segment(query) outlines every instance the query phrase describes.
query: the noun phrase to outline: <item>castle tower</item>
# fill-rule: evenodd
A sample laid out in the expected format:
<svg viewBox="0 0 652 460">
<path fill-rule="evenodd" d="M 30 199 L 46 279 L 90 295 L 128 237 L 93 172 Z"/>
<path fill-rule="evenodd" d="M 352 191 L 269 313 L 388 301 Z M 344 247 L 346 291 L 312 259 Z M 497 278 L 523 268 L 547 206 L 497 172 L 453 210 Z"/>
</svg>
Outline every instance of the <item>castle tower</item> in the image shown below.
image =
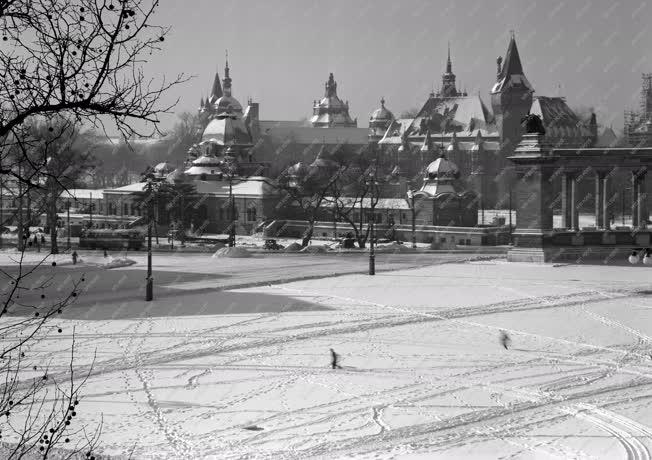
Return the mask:
<svg viewBox="0 0 652 460">
<path fill-rule="evenodd" d="M 458 93 L 456 86 L 456 75 L 452 71 L 452 63 L 450 55 L 450 43 L 448 46 L 448 52 L 446 68 L 446 72 L 442 76 L 442 85 L 440 90 L 438 94 L 439 97 L 454 97 L 461 96 L 461 93 Z"/>
<path fill-rule="evenodd" d="M 330 127 L 357 127 L 357 120 L 352 120 L 349 114 L 349 107 L 348 102 L 344 102 L 337 96 L 337 84 L 332 73 L 330 73 L 328 81 L 325 84 L 325 90 L 324 97 L 319 101 L 313 102 L 313 115 L 310 121 L 313 127 L 327 128 Z"/>
<path fill-rule="evenodd" d="M 497 81 L 491 89 L 491 99 L 493 111 L 501 138 L 503 146 L 504 156 L 510 155 L 521 140 L 521 121 L 529 112 L 533 99 L 534 90 L 525 76 L 516 44 L 514 35 L 512 34 L 504 60 L 499 59 Z M 502 60 L 502 68 L 500 66 Z"/>
<path fill-rule="evenodd" d="M 533 102 L 533 96 L 534 90 L 524 74 L 514 35 L 512 34 L 504 60 L 498 59 L 498 70 L 497 81 L 491 89 L 491 101 L 496 124 L 500 137 L 501 147 L 500 154 L 492 164 L 491 171 L 487 171 L 488 176 L 496 176 L 488 180 L 486 193 L 487 199 L 491 198 L 489 206 L 504 207 L 508 201 L 510 186 L 515 180 L 511 169 L 505 169 L 508 164 L 507 157 L 511 156 L 521 140 L 522 134 L 521 121 L 529 112 Z"/>
<path fill-rule="evenodd" d="M 381 97 L 381 107 L 377 109 L 371 114 L 369 122 L 369 141 L 372 143 L 376 143 L 382 138 L 394 119 L 393 113 L 385 107 L 385 99 Z"/>
</svg>

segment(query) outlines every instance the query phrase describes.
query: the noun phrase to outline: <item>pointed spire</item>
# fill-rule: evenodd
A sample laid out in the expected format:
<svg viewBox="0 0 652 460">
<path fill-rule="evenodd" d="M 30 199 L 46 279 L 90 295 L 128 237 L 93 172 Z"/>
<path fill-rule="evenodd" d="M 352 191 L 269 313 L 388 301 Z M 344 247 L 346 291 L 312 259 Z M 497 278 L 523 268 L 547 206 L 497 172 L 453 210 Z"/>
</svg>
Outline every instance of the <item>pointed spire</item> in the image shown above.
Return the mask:
<svg viewBox="0 0 652 460">
<path fill-rule="evenodd" d="M 332 72 L 329 74 L 329 78 L 328 80 L 325 84 L 325 96 L 326 98 L 335 97 L 337 96 L 337 83 L 335 82 L 333 73 Z"/>
<path fill-rule="evenodd" d="M 518 50 L 515 39 L 514 33 L 515 32 L 511 31 L 511 35 L 510 42 L 508 48 L 501 71 L 501 79 L 511 75 L 520 75 L 524 74 Z"/>
<path fill-rule="evenodd" d="M 456 135 L 456 131 L 453 131 L 452 136 L 450 143 L 447 147 L 446 152 L 450 153 L 454 153 L 458 151 L 458 143 Z M 445 155 L 443 151 L 441 155 L 441 156 L 445 157 Z"/>
<path fill-rule="evenodd" d="M 208 98 L 207 102 L 213 103 L 218 99 L 223 96 L 222 85 L 221 87 L 220 79 L 218 71 L 216 71 L 209 99 Z"/>
<path fill-rule="evenodd" d="M 499 60 L 498 65 L 500 72 L 497 78 L 497 82 L 492 89 L 492 94 L 494 94 L 510 88 L 516 88 L 520 90 L 525 90 L 533 93 L 534 89 L 525 76 L 521 62 L 513 31 L 504 60 Z"/>
<path fill-rule="evenodd" d="M 225 69 L 225 77 L 223 80 L 223 85 L 224 95 L 229 96 L 231 96 L 231 86 L 232 80 L 230 77 L 230 70 L 228 60 L 228 50 L 226 50 Z"/>
<path fill-rule="evenodd" d="M 385 108 L 385 101 L 384 97 L 381 97 L 381 101 L 380 99 L 381 104 L 381 108 Z"/>
<path fill-rule="evenodd" d="M 433 150 L 432 149 L 432 141 L 430 129 L 428 129 L 422 145 L 420 149 L 420 152 L 424 153 L 428 153 Z"/>
<path fill-rule="evenodd" d="M 479 152 L 484 150 L 484 141 L 480 130 L 478 129 L 474 144 L 471 149 L 472 152 Z"/>
<path fill-rule="evenodd" d="M 450 42 L 448 45 L 448 50 L 446 68 L 446 72 L 442 76 L 442 85 L 441 89 L 437 94 L 444 97 L 456 97 L 460 95 L 457 91 L 456 86 L 456 77 L 452 70 L 452 63 L 450 55 Z"/>
</svg>

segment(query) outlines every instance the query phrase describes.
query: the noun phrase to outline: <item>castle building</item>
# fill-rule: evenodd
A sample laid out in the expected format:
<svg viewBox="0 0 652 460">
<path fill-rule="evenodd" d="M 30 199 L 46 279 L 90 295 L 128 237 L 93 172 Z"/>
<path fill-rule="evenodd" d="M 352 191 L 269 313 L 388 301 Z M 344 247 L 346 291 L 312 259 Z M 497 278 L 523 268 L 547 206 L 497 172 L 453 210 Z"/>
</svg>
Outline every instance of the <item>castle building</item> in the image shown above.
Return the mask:
<svg viewBox="0 0 652 460">
<path fill-rule="evenodd" d="M 568 106 L 564 98 L 535 96 L 533 87 L 525 75 L 515 38 L 512 34 L 504 59 L 500 56 L 497 61 L 497 77 L 491 88 L 491 111 L 478 94 L 470 95 L 457 89 L 449 50 L 445 72 L 442 76 L 441 88 L 437 93 L 433 91 L 414 118 L 393 120 L 379 144 L 397 150 L 402 171 L 412 175 L 427 161 L 446 148 L 448 158 L 460 167 L 463 176 L 476 178 L 476 189 L 487 207 L 507 208 L 512 181 L 511 172 L 512 166 L 507 160 L 520 141 L 522 134 L 521 119 L 530 112 L 539 115 L 543 121 L 549 141 L 566 147 L 594 145 L 597 137 L 597 124 L 594 117 L 591 122 L 583 123 Z M 433 149 L 424 153 L 423 146 L 427 136 L 433 139 Z M 591 129 L 592 122 L 596 129 Z"/>
</svg>

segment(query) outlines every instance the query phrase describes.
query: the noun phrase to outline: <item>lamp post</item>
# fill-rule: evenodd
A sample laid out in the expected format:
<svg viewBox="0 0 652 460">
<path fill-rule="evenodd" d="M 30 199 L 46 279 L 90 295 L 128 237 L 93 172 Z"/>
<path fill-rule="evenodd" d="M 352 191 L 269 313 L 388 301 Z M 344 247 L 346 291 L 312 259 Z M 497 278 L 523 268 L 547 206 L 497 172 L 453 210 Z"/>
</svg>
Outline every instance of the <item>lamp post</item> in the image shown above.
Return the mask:
<svg viewBox="0 0 652 460">
<path fill-rule="evenodd" d="M 230 222 L 228 243 L 229 247 L 235 247 L 236 243 L 236 226 L 235 207 L 233 191 L 233 182 L 236 171 L 236 166 L 234 163 L 234 158 L 230 156 L 225 156 L 225 160 L 223 161 L 224 167 L 224 171 L 229 183 L 229 216 Z M 227 154 L 234 150 L 230 147 L 227 150 Z"/>
<path fill-rule="evenodd" d="M 408 190 L 407 195 L 410 200 L 411 204 L 411 216 L 412 244 L 412 248 L 417 249 L 416 238 L 416 226 L 415 219 L 416 215 L 415 204 L 415 198 L 413 190 Z"/>
<path fill-rule="evenodd" d="M 93 221 L 93 203 L 92 192 L 90 192 L 90 226 L 92 229 Z"/>
<path fill-rule="evenodd" d="M 369 220 L 370 240 L 369 263 L 369 275 L 375 275 L 375 247 L 374 243 L 375 235 L 375 227 L 374 229 L 375 217 L 376 195 L 378 191 L 378 181 L 376 176 L 377 162 L 369 171 L 365 178 L 365 184 L 371 189 L 371 214 Z"/>
<path fill-rule="evenodd" d="M 67 200 L 67 249 L 69 250 L 71 249 L 71 245 L 70 224 L 70 200 Z"/>
<path fill-rule="evenodd" d="M 154 184 L 151 176 L 147 178 L 148 201 L 148 229 L 147 242 L 148 240 L 147 249 L 148 252 L 147 257 L 147 266 L 146 289 L 146 301 L 153 301 L 153 288 L 152 265 L 152 201 L 151 197 L 154 190 Z"/>
</svg>

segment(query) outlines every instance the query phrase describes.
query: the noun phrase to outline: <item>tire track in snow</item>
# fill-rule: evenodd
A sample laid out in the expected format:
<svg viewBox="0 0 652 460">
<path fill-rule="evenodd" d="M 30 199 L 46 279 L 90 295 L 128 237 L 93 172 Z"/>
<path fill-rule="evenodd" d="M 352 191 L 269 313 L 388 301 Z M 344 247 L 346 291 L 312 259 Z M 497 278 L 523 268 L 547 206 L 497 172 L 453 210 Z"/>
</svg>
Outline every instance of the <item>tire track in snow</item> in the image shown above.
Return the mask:
<svg viewBox="0 0 652 460">
<path fill-rule="evenodd" d="M 564 410 L 578 418 L 583 419 L 601 428 L 612 435 L 619 441 L 626 451 L 628 460 L 650 460 L 650 454 L 647 448 L 636 436 L 641 434 L 640 430 L 635 426 L 628 419 L 605 410 L 594 410 L 594 407 L 586 404 L 577 404 L 576 406 L 559 410 Z"/>
</svg>

